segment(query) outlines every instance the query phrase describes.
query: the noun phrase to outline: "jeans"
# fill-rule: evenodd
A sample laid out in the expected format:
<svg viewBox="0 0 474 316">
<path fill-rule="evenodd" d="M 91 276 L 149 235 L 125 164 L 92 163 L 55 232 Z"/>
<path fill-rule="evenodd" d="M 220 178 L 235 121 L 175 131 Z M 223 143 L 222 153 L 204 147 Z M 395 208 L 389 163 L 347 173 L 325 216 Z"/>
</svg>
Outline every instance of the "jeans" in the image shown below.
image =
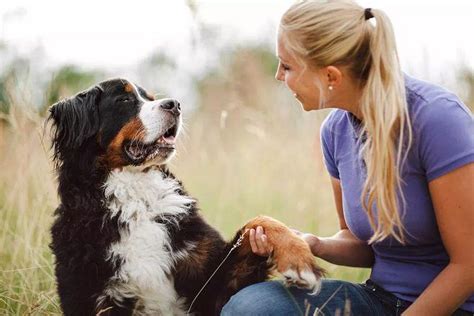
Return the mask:
<svg viewBox="0 0 474 316">
<path fill-rule="evenodd" d="M 281 282 L 275 281 L 263 282 L 246 287 L 233 296 L 221 311 L 222 316 L 242 316 L 253 315 L 257 316 L 272 315 L 301 315 L 305 316 L 322 315 L 399 315 L 408 308 L 411 303 L 400 299 L 378 286 L 369 279 L 364 285 L 339 280 L 323 279 L 321 292 L 317 296 L 309 295 L 308 291 L 292 287 L 285 287 Z M 453 315 L 471 315 L 473 314 L 458 309 Z"/>
</svg>

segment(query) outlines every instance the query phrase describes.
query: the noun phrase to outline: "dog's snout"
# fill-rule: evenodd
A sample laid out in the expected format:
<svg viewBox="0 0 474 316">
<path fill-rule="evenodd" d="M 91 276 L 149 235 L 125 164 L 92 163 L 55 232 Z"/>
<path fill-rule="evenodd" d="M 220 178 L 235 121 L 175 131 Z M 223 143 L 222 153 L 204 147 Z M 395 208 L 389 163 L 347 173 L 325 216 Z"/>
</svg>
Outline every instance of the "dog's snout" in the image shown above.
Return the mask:
<svg viewBox="0 0 474 316">
<path fill-rule="evenodd" d="M 163 110 L 168 111 L 174 114 L 175 115 L 179 115 L 181 111 L 180 104 L 177 100 L 173 99 L 167 99 L 160 102 L 160 106 Z"/>
</svg>

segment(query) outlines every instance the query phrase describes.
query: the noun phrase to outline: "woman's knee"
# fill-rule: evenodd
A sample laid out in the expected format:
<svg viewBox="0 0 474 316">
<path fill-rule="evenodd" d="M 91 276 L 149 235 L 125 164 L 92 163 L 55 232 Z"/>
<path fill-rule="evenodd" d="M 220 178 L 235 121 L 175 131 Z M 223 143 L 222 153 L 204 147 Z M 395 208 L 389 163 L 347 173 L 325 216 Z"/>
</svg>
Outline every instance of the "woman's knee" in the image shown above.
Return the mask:
<svg viewBox="0 0 474 316">
<path fill-rule="evenodd" d="M 287 311 L 293 310 L 295 306 L 282 284 L 280 282 L 272 281 L 255 284 L 247 287 L 246 287 L 231 297 L 227 304 L 223 308 L 221 314 L 225 316 L 244 315 L 277 315 L 283 312 L 283 314 Z"/>
<path fill-rule="evenodd" d="M 325 311 L 335 310 L 343 308 L 346 299 L 354 300 L 355 305 L 360 305 L 360 299 L 356 285 L 345 281 L 327 279 L 323 279 L 321 292 L 317 295 L 310 295 L 308 290 L 305 290 L 294 287 L 285 287 L 281 282 L 273 281 L 260 283 L 252 285 L 243 289 L 234 295 L 224 307 L 221 314 L 225 316 L 244 315 L 290 315 L 303 314 L 308 309 L 314 312 L 315 309 L 324 307 Z"/>
</svg>

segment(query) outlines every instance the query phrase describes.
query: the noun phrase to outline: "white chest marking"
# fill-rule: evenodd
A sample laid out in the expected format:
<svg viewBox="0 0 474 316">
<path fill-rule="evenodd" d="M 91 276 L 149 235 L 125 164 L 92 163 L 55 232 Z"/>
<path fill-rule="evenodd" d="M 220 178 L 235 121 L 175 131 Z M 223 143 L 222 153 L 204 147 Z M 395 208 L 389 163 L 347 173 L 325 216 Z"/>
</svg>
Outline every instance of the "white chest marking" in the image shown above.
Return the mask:
<svg viewBox="0 0 474 316">
<path fill-rule="evenodd" d="M 110 246 L 108 253 L 109 259 L 119 259 L 122 263 L 113 280 L 103 295 L 112 297 L 119 302 L 128 297 L 138 298 L 141 309 L 136 312 L 140 314 L 185 315 L 185 310 L 174 289 L 174 281 L 170 272 L 176 259 L 170 251 L 170 237 L 164 224 L 158 223 L 154 220 L 164 215 L 175 215 L 170 218 L 175 218 L 188 212 L 188 205 L 194 201 L 191 197 L 180 195 L 175 192 L 179 187 L 178 181 L 168 178 L 164 178 L 162 172 L 155 170 L 151 170 L 146 173 L 131 169 L 120 171 L 113 171 L 105 184 L 105 194 L 109 201 L 108 207 L 111 212 L 110 216 L 119 216 L 119 222 L 127 224 L 125 229 L 120 230 L 120 240 Z"/>
</svg>

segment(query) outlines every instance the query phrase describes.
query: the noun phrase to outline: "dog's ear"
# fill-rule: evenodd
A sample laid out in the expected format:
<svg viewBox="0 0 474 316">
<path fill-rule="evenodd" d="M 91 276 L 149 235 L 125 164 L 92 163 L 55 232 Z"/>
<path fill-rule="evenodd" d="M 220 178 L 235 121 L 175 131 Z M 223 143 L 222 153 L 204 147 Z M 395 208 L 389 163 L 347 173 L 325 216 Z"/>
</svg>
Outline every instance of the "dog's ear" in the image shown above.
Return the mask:
<svg viewBox="0 0 474 316">
<path fill-rule="evenodd" d="M 73 97 L 57 102 L 50 107 L 48 121 L 52 121 L 52 143 L 56 158 L 61 158 L 61 153 L 68 151 L 73 151 L 77 149 L 88 139 L 93 136 L 98 132 L 100 123 L 99 118 L 99 112 L 98 105 L 103 89 L 99 86 L 95 86 L 79 93 Z"/>
</svg>

